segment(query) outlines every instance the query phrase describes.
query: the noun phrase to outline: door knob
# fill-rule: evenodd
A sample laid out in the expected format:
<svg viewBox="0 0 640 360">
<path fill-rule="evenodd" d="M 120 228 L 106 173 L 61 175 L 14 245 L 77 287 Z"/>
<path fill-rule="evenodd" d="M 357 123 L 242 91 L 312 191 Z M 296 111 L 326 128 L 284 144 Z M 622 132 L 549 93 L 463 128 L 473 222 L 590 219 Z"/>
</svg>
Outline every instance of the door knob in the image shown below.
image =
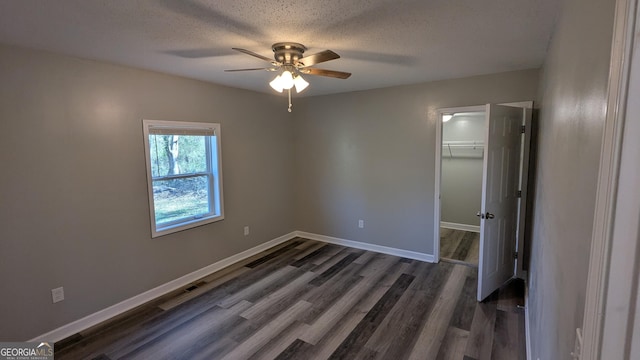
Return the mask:
<svg viewBox="0 0 640 360">
<path fill-rule="evenodd" d="M 493 219 L 495 217 L 494 214 L 487 212 L 485 216 L 486 219 Z"/>
<path fill-rule="evenodd" d="M 476 216 L 480 217 L 482 219 L 486 218 L 484 216 L 484 214 L 482 214 L 479 210 L 476 214 Z"/>
</svg>

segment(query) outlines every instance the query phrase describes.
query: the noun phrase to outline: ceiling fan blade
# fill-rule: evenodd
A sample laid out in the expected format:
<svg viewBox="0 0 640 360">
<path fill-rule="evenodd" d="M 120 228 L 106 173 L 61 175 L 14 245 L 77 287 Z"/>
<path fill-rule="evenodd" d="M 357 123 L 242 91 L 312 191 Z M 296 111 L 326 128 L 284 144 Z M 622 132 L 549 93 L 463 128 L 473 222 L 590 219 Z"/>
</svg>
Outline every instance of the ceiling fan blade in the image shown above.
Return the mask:
<svg viewBox="0 0 640 360">
<path fill-rule="evenodd" d="M 227 72 L 231 72 L 248 71 L 260 70 L 271 71 L 275 71 L 278 69 L 276 68 L 247 68 L 245 69 L 228 69 L 223 71 Z"/>
<path fill-rule="evenodd" d="M 303 67 L 306 67 L 323 62 L 340 58 L 338 54 L 330 50 L 326 50 L 321 52 L 303 57 L 296 62 L 303 65 Z"/>
<path fill-rule="evenodd" d="M 250 55 L 265 61 L 272 63 L 276 62 L 272 59 L 256 53 L 249 50 L 244 49 L 240 48 L 231 48 L 234 50 Z"/>
<path fill-rule="evenodd" d="M 299 72 L 306 74 L 323 76 L 336 78 L 345 79 L 349 78 L 351 75 L 351 73 L 331 70 L 322 69 L 314 68 L 303 68 L 298 70 L 301 71 Z"/>
</svg>

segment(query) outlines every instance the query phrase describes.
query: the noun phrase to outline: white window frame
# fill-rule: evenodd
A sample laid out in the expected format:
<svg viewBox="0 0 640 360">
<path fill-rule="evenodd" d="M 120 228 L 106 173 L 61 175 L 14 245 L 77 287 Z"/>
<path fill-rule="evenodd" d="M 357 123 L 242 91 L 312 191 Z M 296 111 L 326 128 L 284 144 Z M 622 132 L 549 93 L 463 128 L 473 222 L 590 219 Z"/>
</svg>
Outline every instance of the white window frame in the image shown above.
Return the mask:
<svg viewBox="0 0 640 360">
<path fill-rule="evenodd" d="M 146 167 L 151 229 L 152 238 L 161 236 L 219 221 L 224 219 L 221 147 L 221 134 L 220 123 L 206 123 L 158 120 L 144 120 L 143 122 L 144 147 Z M 178 134 L 214 134 L 206 144 L 207 158 L 207 171 L 200 173 L 194 173 L 186 175 L 173 175 L 153 177 L 152 170 L 149 136 L 155 130 L 174 132 Z M 185 178 L 195 176 L 209 176 L 209 201 L 210 213 L 189 218 L 181 219 L 160 225 L 156 224 L 153 184 L 153 180 L 165 180 L 173 178 Z"/>
</svg>

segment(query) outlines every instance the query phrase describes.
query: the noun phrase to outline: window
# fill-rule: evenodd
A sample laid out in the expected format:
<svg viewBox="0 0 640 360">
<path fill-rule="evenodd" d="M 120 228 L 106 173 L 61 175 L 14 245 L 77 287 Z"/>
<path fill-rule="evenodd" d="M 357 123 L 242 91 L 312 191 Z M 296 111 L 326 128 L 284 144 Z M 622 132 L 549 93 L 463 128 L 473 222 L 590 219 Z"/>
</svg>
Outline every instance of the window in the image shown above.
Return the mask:
<svg viewBox="0 0 640 360">
<path fill-rule="evenodd" d="M 222 177 L 220 149 L 220 124 L 147 120 L 143 120 L 149 198 L 152 233 L 152 238 L 217 221 L 223 219 Z"/>
</svg>

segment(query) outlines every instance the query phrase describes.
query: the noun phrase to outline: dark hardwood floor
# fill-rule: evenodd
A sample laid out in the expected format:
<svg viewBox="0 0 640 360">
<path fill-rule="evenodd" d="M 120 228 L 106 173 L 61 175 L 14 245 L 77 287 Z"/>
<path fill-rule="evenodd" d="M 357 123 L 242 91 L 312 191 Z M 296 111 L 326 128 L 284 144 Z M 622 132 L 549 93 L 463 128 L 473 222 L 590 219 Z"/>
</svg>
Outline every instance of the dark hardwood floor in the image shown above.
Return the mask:
<svg viewBox="0 0 640 360">
<path fill-rule="evenodd" d="M 444 262 L 435 264 L 297 238 L 202 279 L 183 290 L 166 296 L 55 344 L 55 359 L 383 359 L 525 359 L 524 315 L 522 308 L 522 285 L 514 282 L 493 294 L 483 303 L 476 303 L 477 270 L 472 267 Z"/>
<path fill-rule="evenodd" d="M 440 256 L 442 260 L 458 263 L 466 263 L 477 267 L 479 262 L 479 251 L 480 233 L 444 228 L 440 227 Z"/>
</svg>

